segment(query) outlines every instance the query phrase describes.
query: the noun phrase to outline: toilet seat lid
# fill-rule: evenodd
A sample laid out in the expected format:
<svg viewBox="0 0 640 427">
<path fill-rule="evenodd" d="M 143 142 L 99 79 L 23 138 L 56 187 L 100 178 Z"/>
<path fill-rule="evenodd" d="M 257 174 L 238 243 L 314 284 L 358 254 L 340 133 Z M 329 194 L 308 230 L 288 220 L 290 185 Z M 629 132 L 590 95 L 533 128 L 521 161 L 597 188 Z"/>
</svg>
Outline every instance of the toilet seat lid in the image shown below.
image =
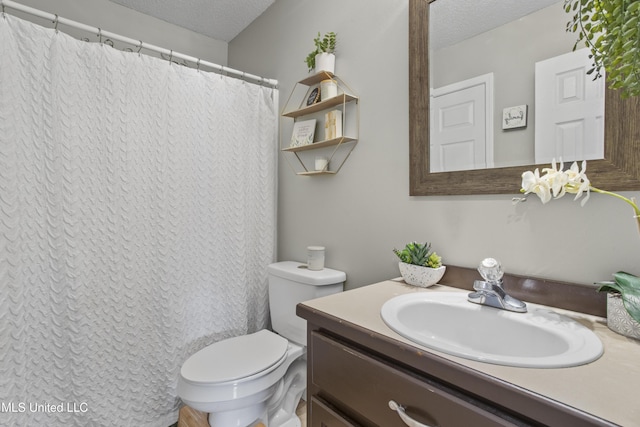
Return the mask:
<svg viewBox="0 0 640 427">
<path fill-rule="evenodd" d="M 185 380 L 196 383 L 219 383 L 232 381 L 244 378 L 264 371 L 283 360 L 287 350 L 288 342 L 285 338 L 267 330 L 262 330 L 255 333 L 223 340 L 207 346 L 188 358 L 181 368 L 181 375 Z"/>
</svg>

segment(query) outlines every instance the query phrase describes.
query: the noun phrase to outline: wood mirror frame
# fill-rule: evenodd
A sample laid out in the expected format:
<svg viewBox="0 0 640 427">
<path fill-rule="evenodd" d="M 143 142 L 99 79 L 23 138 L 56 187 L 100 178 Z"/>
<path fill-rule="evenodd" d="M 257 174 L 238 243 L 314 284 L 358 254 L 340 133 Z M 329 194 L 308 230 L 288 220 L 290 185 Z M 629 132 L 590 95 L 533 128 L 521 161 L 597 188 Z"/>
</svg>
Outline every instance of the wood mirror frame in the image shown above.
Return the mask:
<svg viewBox="0 0 640 427">
<path fill-rule="evenodd" d="M 430 173 L 429 168 L 429 42 L 429 4 L 436 0 L 409 0 L 409 118 L 410 196 L 443 195 L 491 194 L 519 194 L 522 173 L 527 170 L 532 170 L 536 167 L 542 168 L 550 165 L 534 165 L 463 171 Z M 595 187 L 610 190 L 640 190 L 640 99 L 636 97 L 622 100 L 617 92 L 607 89 L 605 96 L 605 159 L 588 161 L 587 175 Z"/>
</svg>

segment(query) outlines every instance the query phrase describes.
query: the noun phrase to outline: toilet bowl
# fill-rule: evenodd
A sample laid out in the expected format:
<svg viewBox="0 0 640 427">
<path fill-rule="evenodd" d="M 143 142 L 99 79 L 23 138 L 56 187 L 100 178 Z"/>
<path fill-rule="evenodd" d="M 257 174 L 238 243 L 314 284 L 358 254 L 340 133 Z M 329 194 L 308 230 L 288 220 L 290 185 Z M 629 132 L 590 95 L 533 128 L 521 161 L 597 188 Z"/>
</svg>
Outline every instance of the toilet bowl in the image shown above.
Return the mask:
<svg viewBox="0 0 640 427">
<path fill-rule="evenodd" d="M 304 348 L 288 341 L 282 337 L 268 330 L 262 330 L 253 334 L 232 338 L 215 343 L 194 354 L 183 364 L 178 389 L 178 394 L 186 405 L 200 411 L 210 413 L 209 420 L 211 426 L 235 426 L 244 427 L 257 420 L 264 420 L 267 416 L 266 411 L 279 382 L 285 382 L 287 372 L 294 361 L 304 354 Z M 301 375 L 295 369 L 288 376 Z"/>
<path fill-rule="evenodd" d="M 306 269 L 304 264 L 293 262 L 281 262 L 269 265 L 269 299 L 274 332 L 265 330 L 216 342 L 195 353 L 185 361 L 181 369 L 177 393 L 185 404 L 197 410 L 209 413 L 209 424 L 213 427 L 247 427 L 262 423 L 268 427 L 300 427 L 301 423 L 294 412 L 306 388 L 306 322 L 295 315 L 295 305 L 299 302 L 342 291 L 345 273 L 329 269 L 314 271 Z"/>
</svg>

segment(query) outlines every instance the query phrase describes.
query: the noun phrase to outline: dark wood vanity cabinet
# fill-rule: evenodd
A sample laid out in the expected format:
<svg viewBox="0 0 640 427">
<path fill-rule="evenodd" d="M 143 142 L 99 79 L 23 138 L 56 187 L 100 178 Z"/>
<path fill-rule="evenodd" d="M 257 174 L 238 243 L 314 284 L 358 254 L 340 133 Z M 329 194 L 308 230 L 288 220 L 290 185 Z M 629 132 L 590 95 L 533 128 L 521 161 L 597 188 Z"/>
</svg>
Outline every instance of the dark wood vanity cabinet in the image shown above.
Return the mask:
<svg viewBox="0 0 640 427">
<path fill-rule="evenodd" d="M 426 426 L 453 427 L 470 426 L 481 427 L 529 425 L 483 403 L 432 380 L 397 366 L 344 342 L 318 331 L 312 331 L 310 335 L 309 372 L 309 383 L 312 393 L 308 407 L 308 423 L 309 427 L 366 426 L 407 427 L 398 414 L 390 409 L 389 402 L 394 401 L 405 408 L 408 416 Z"/>
<path fill-rule="evenodd" d="M 307 353 L 308 367 L 307 390 L 307 427 L 407 427 L 398 414 L 388 406 L 391 400 L 404 407 L 407 415 L 417 422 L 416 426 L 460 427 L 508 426 L 593 427 L 608 427 L 617 425 L 567 405 L 432 353 L 377 333 L 358 325 L 307 306 L 303 303 L 297 306 L 297 314 L 307 321 Z"/>
</svg>

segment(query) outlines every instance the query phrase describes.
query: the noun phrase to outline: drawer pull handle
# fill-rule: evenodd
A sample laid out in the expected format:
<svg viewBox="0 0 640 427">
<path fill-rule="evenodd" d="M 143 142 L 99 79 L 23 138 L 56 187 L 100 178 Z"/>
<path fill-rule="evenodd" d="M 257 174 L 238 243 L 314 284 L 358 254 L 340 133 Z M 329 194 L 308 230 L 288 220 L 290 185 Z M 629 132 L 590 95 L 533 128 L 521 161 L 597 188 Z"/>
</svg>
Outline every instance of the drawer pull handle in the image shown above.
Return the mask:
<svg viewBox="0 0 640 427">
<path fill-rule="evenodd" d="M 394 411 L 396 411 L 401 419 L 407 426 L 412 427 L 431 427 L 416 421 L 407 415 L 403 407 L 391 399 L 388 404 L 390 408 Z"/>
</svg>

